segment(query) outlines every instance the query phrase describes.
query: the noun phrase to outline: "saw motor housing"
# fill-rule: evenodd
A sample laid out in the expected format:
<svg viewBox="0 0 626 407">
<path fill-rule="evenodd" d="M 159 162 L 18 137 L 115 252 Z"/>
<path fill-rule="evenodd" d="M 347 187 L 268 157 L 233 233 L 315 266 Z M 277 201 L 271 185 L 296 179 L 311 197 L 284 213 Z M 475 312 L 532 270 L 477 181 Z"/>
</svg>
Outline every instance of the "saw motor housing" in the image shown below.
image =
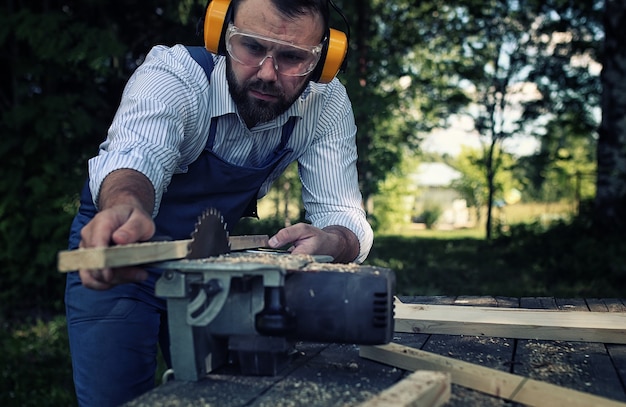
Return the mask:
<svg viewBox="0 0 626 407">
<path fill-rule="evenodd" d="M 368 345 L 384 344 L 391 341 L 394 327 L 393 306 L 395 275 L 391 270 L 368 266 L 332 264 L 329 257 L 280 254 L 237 253 L 203 259 L 174 261 L 159 263 L 158 267 L 164 270 L 156 285 L 156 295 L 167 300 L 171 360 L 175 380 L 198 381 L 209 373 L 231 362 L 237 363 L 244 375 L 275 375 L 288 364 L 296 342 L 337 343 Z"/>
</svg>

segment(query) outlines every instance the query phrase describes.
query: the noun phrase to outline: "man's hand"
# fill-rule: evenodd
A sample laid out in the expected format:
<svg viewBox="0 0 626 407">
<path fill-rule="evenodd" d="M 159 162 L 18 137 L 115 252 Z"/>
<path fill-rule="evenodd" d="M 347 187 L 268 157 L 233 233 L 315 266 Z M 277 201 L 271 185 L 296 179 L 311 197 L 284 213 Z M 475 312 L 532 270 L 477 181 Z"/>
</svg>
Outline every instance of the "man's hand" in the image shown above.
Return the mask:
<svg viewBox="0 0 626 407">
<path fill-rule="evenodd" d="M 102 183 L 99 196 L 100 210 L 94 217 L 81 231 L 81 240 L 79 247 L 83 248 L 100 247 L 106 247 L 113 245 L 126 244 L 149 240 L 154 235 L 156 228 L 150 214 L 153 208 L 154 200 L 154 190 L 152 184 L 143 174 L 131 169 L 120 169 L 109 174 Z M 113 269 L 109 268 L 94 270 L 78 270 L 83 285 L 93 289 L 104 290 L 119 284 L 146 280 L 148 275 L 145 270 L 135 267 Z"/>
<path fill-rule="evenodd" d="M 342 226 L 331 226 L 321 229 L 315 227 L 308 224 L 301 223 L 281 229 L 269 240 L 269 245 L 273 248 L 279 248 L 291 244 L 289 251 L 293 254 L 328 255 L 332 256 L 335 262 L 339 262 L 344 263 L 353 261 L 359 255 L 359 243 L 358 239 L 354 233 L 348 229 Z"/>
<path fill-rule="evenodd" d="M 131 205 L 119 205 L 100 211 L 81 231 L 81 237 L 80 248 L 101 247 L 139 242 L 149 240 L 155 232 L 155 226 L 151 217 L 144 211 Z M 124 268 L 109 268 L 94 270 L 82 269 L 78 271 L 83 285 L 90 288 L 100 290 L 108 289 L 118 284 L 141 281 L 147 279 L 147 273 L 144 269 L 135 267 L 128 267 Z"/>
</svg>

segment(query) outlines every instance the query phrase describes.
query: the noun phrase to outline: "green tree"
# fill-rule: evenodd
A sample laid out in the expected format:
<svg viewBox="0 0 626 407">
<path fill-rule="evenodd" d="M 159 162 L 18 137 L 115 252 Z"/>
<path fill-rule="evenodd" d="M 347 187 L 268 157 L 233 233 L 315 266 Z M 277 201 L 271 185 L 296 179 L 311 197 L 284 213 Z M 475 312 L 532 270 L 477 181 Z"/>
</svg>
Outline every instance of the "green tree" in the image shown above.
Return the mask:
<svg viewBox="0 0 626 407">
<path fill-rule="evenodd" d="M 459 23 L 452 28 L 458 33 L 452 38 L 460 38 L 465 59 L 459 82 L 471 102 L 462 113 L 473 121 L 475 130 L 480 136 L 483 148 L 481 161 L 488 190 L 487 203 L 486 237 L 491 238 L 491 210 L 497 190 L 494 180 L 503 161 L 499 156 L 504 150 L 501 146 L 505 140 L 515 135 L 530 134 L 542 137 L 547 121 L 566 117 L 575 118 L 576 114 L 564 115 L 575 111 L 587 127 L 587 135 L 593 134 L 593 108 L 597 98 L 597 78 L 582 61 L 594 61 L 601 29 L 597 24 L 597 1 L 590 5 L 584 2 L 495 0 L 487 2 L 470 0 L 456 1 L 451 5 L 457 12 Z"/>
<path fill-rule="evenodd" d="M 274 216 L 277 220 L 281 220 L 285 226 L 291 225 L 292 220 L 299 221 L 304 220 L 304 210 L 301 197 L 301 185 L 299 177 L 298 168 L 294 163 L 288 167 L 284 173 L 275 181 L 275 186 L 267 196 L 274 202 L 275 213 Z M 292 216 L 295 211 L 296 217 Z"/>
<path fill-rule="evenodd" d="M 582 194 L 593 194 L 593 189 L 588 182 L 595 170 L 596 145 L 598 138 L 597 130 L 600 105 L 600 54 L 603 31 L 601 18 L 603 1 L 577 1 L 569 2 L 551 1 L 546 4 L 538 3 L 546 10 L 551 10 L 548 18 L 542 19 L 534 32 L 536 51 L 528 57 L 530 71 L 528 77 L 535 85 L 541 97 L 524 102 L 523 127 L 541 141 L 541 146 L 535 155 L 523 159 L 519 162 L 531 182 L 527 192 L 535 191 L 534 196 L 539 199 L 555 200 L 571 194 L 572 189 L 580 189 Z M 582 183 L 579 188 L 574 186 L 574 179 L 580 179 Z"/>
<path fill-rule="evenodd" d="M 469 207 L 474 207 L 477 222 L 481 223 L 481 210 L 487 206 L 490 198 L 498 202 L 506 203 L 506 195 L 510 190 L 522 188 L 522 181 L 516 177 L 513 171 L 515 164 L 515 159 L 511 154 L 501 151 L 497 151 L 495 155 L 498 161 L 496 164 L 500 170 L 494 175 L 491 188 L 494 190 L 490 193 L 490 188 L 484 176 L 485 159 L 483 150 L 467 147 L 462 147 L 459 155 L 453 159 L 449 160 L 450 165 L 462 174 L 458 180 L 453 181 L 452 185 L 461 195 L 466 200 Z"/>
<path fill-rule="evenodd" d="M 604 12 L 604 25 L 606 33 L 604 44 L 602 82 L 603 86 L 602 101 L 602 109 L 603 115 L 599 133 L 597 158 L 598 162 L 597 191 L 595 202 L 595 220 L 598 227 L 607 230 L 615 230 L 623 232 L 626 228 L 626 127 L 623 120 L 626 115 L 626 102 L 623 97 L 626 92 L 626 51 L 623 46 L 626 36 L 624 29 L 626 22 L 626 4 L 620 0 L 607 0 Z"/>
<path fill-rule="evenodd" d="M 407 175 L 413 173 L 418 166 L 419 158 L 411 151 L 405 148 L 401 155 L 401 159 L 388 173 L 384 180 L 379 183 L 378 188 L 378 192 L 373 199 L 373 205 L 376 211 L 372 211 L 372 223 L 374 228 L 377 232 L 390 233 L 397 232 L 401 230 L 404 225 L 412 223 L 412 217 L 416 215 L 414 212 L 415 200 L 418 193 L 417 186 Z"/>
<path fill-rule="evenodd" d="M 359 154 L 358 167 L 362 191 L 366 201 L 376 193 L 390 171 L 401 161 L 404 147 L 417 149 L 420 141 L 418 134 L 443 124 L 448 116 L 467 102 L 464 94 L 449 77 L 457 77 L 455 70 L 459 55 L 433 52 L 429 51 L 433 45 L 452 44 L 436 29 L 445 29 L 456 13 L 452 8 L 429 2 L 396 1 L 388 2 L 377 0 L 345 0 L 337 3 L 343 10 L 352 28 L 347 70 L 339 78 L 345 83 L 353 103 L 358 132 L 357 141 Z M 337 28 L 343 27 L 342 22 L 335 22 Z"/>
<path fill-rule="evenodd" d="M 555 118 L 546 125 L 539 151 L 531 156 L 520 158 L 518 164 L 519 174 L 525 178 L 524 188 L 528 196 L 540 201 L 553 202 L 564 199 L 569 200 L 591 199 L 595 196 L 596 142 L 595 134 L 587 129 L 579 129 L 579 122 L 565 113 L 559 118 Z"/>
</svg>

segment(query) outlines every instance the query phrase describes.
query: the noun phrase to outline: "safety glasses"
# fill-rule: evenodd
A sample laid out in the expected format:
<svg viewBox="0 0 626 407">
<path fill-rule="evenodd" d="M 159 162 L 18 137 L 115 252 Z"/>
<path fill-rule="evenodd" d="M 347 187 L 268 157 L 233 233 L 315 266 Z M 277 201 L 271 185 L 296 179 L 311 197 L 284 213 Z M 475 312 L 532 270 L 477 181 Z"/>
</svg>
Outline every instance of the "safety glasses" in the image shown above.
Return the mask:
<svg viewBox="0 0 626 407">
<path fill-rule="evenodd" d="M 227 52 L 234 60 L 244 65 L 252 67 L 260 67 L 268 57 L 272 58 L 274 67 L 278 73 L 287 76 L 303 76 L 313 71 L 320 58 L 323 47 L 323 43 L 316 46 L 298 46 L 288 42 L 242 31 L 231 23 L 229 23 L 225 38 Z"/>
</svg>

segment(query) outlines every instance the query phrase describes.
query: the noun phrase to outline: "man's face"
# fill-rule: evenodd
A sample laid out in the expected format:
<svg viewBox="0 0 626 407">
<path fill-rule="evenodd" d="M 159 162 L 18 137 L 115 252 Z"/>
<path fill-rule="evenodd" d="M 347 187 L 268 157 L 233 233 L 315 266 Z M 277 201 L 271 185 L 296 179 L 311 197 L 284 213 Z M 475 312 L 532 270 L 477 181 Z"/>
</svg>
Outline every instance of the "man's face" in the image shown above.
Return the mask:
<svg viewBox="0 0 626 407">
<path fill-rule="evenodd" d="M 287 76 L 280 73 L 275 69 L 273 57 L 267 57 L 261 66 L 247 66 L 227 56 L 227 78 L 231 95 L 238 107 L 239 113 L 249 127 L 272 120 L 287 110 L 301 94 L 309 81 L 310 73 L 305 76 Z M 269 0 L 246 0 L 240 4 L 233 24 L 240 30 L 305 47 L 311 47 L 319 45 L 323 32 L 323 23 L 320 15 L 305 15 L 292 19 L 287 19 L 276 10 Z"/>
</svg>

